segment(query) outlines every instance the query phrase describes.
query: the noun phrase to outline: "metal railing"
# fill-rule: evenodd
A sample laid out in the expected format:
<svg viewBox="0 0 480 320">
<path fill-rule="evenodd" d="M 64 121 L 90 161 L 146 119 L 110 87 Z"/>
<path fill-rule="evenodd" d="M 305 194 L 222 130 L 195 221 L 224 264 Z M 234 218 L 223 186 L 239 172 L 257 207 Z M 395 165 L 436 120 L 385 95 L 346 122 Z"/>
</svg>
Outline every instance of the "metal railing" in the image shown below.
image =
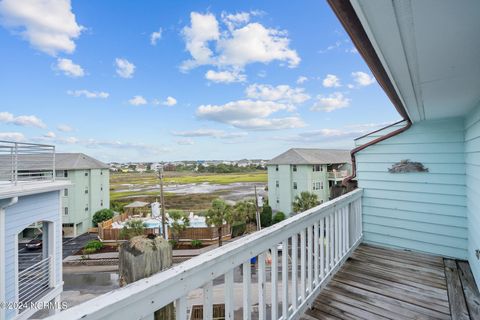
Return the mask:
<svg viewBox="0 0 480 320">
<path fill-rule="evenodd" d="M 47 145 L 4 141 L 0 140 L 0 187 L 3 185 L 16 185 L 20 182 L 38 181 L 40 180 L 55 181 L 55 147 L 51 145 Z"/>
<path fill-rule="evenodd" d="M 42 260 L 19 272 L 18 277 L 18 284 L 19 302 L 24 306 L 36 301 L 51 289 L 52 263 L 52 259 L 50 256 Z"/>
<path fill-rule="evenodd" d="M 349 174 L 347 170 L 342 170 L 338 171 L 332 171 L 328 172 L 328 179 L 341 179 L 346 178 Z"/>
<path fill-rule="evenodd" d="M 173 302 L 176 309 L 176 319 L 183 320 L 188 319 L 188 309 L 195 305 L 203 305 L 203 319 L 213 319 L 213 306 L 224 305 L 225 311 L 225 319 L 233 319 L 235 310 L 243 315 L 243 319 L 296 319 L 302 314 L 362 240 L 361 188 L 271 226 L 198 256 L 172 268 L 113 291 L 53 316 L 49 319 L 80 319 L 84 320 L 99 319 L 152 319 L 155 311 Z M 251 265 L 253 256 L 258 259 L 257 264 Z"/>
</svg>

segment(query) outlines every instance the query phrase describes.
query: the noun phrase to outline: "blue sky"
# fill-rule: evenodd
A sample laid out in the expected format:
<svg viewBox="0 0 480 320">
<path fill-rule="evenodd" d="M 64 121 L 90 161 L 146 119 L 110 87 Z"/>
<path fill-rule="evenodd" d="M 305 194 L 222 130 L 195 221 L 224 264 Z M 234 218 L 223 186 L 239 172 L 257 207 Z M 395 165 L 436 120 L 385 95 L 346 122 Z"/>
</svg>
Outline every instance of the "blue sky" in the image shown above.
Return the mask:
<svg viewBox="0 0 480 320">
<path fill-rule="evenodd" d="M 34 4 L 13 0 L 2 0 L 0 4 L 0 50 L 2 94 L 0 101 L 0 139 L 48 143 L 55 144 L 58 151 L 87 153 L 104 161 L 139 161 L 260 158 L 270 158 L 292 147 L 353 148 L 353 138 L 400 118 L 375 80 L 327 4 L 322 1 L 301 1 L 294 4 L 290 1 L 241 1 L 44 1 Z"/>
</svg>

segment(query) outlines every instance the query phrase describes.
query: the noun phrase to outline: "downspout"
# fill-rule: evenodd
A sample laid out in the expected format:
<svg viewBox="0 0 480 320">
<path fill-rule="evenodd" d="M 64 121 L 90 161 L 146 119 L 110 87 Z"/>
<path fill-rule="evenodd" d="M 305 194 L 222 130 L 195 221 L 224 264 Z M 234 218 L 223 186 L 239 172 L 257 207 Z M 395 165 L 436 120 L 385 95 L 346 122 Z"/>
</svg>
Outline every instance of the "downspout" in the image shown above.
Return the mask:
<svg viewBox="0 0 480 320">
<path fill-rule="evenodd" d="M 407 118 L 378 130 L 370 133 L 371 134 L 385 129 L 404 121 L 406 121 L 406 125 L 403 127 L 398 129 L 391 132 L 357 147 L 351 150 L 350 155 L 351 153 L 352 174 L 346 178 L 342 181 L 342 185 L 346 187 L 348 192 L 356 188 L 356 183 L 351 181 L 356 177 L 357 172 L 356 163 L 356 159 L 355 154 L 360 151 L 365 149 L 372 145 L 388 139 L 401 133 L 409 129 L 412 124 L 411 119 Z"/>
<path fill-rule="evenodd" d="M 5 246 L 5 209 L 17 203 L 18 201 L 18 197 L 12 197 L 9 202 L 5 204 L 0 206 L 0 245 L 1 243 L 0 252 L 0 302 L 5 301 L 6 296 L 5 287 Z M 7 309 L 3 308 L 4 309 L 0 309 L 0 320 L 5 320 L 5 313 Z"/>
</svg>

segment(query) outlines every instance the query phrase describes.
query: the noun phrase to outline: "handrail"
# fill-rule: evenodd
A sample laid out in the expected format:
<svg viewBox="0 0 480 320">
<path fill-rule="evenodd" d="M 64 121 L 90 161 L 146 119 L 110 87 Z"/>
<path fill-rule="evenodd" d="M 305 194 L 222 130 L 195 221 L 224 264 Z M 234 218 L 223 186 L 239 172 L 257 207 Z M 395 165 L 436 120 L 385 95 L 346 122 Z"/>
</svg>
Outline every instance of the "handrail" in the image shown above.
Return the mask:
<svg viewBox="0 0 480 320">
<path fill-rule="evenodd" d="M 302 313 L 360 242 L 362 238 L 361 213 L 361 202 L 362 190 L 358 189 L 287 219 L 279 223 L 196 257 L 172 268 L 103 295 L 53 316 L 48 319 L 137 319 L 150 318 L 155 311 L 172 302 L 176 305 L 177 319 L 187 319 L 187 303 L 189 291 L 203 290 L 204 304 L 204 319 L 212 319 L 211 311 L 213 303 L 212 291 L 213 279 L 224 276 L 224 298 L 226 319 L 233 319 L 233 293 L 235 284 L 233 274 L 235 268 L 239 267 L 243 268 L 243 305 L 244 315 L 248 315 L 252 310 L 251 292 L 253 285 L 250 278 L 250 259 L 258 256 L 258 281 L 256 285 L 259 295 L 258 319 L 267 319 L 266 308 L 270 297 L 270 305 L 279 305 L 282 300 L 282 312 L 281 319 L 293 319 Z M 267 283 L 265 260 L 269 251 L 272 256 L 272 281 Z M 279 263 L 278 248 L 281 243 L 281 280 L 278 270 Z M 271 308 L 272 312 L 271 319 L 280 319 L 275 308 Z M 272 293 L 269 298 L 264 288 L 271 284 Z M 300 270 L 300 274 L 288 270 Z M 282 299 L 277 299 L 280 290 Z M 282 281 L 281 291 L 278 285 Z"/>
</svg>

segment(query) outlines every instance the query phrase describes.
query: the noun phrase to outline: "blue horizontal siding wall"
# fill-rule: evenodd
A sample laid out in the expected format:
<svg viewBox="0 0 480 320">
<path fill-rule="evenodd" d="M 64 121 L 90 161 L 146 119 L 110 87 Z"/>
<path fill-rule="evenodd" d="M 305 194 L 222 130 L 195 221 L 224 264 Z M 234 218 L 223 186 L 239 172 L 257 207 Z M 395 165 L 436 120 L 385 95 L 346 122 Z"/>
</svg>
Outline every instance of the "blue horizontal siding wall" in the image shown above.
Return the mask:
<svg viewBox="0 0 480 320">
<path fill-rule="evenodd" d="M 445 120 L 426 121 L 413 124 L 409 130 L 389 139 L 371 146 L 356 154 L 358 186 L 364 189 L 363 206 L 363 216 L 364 238 L 366 242 L 402 248 L 465 259 L 467 255 L 467 199 L 465 156 L 465 125 L 462 118 Z M 420 173 L 389 173 L 388 169 L 394 164 L 405 159 L 423 163 L 430 172 Z M 357 140 L 355 144 L 360 145 L 404 125 L 398 125 L 381 132 Z"/>
<path fill-rule="evenodd" d="M 465 151 L 466 173 L 467 212 L 469 221 L 468 236 L 468 259 L 478 287 L 480 288 L 480 261 L 475 254 L 475 250 L 480 249 L 480 105 L 465 118 Z"/>
</svg>

